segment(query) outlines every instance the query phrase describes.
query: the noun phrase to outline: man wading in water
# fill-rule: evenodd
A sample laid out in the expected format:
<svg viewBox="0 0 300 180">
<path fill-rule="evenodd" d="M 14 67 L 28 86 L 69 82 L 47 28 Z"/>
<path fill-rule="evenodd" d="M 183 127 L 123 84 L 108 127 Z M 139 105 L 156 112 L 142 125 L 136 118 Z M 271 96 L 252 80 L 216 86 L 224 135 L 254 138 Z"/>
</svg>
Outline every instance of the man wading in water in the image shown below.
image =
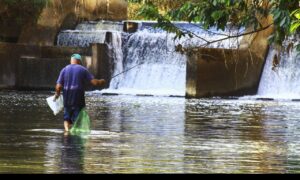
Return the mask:
<svg viewBox="0 0 300 180">
<path fill-rule="evenodd" d="M 68 132 L 72 125 L 75 121 L 81 110 L 86 106 L 85 101 L 85 92 L 84 88 L 86 83 L 90 83 L 94 86 L 101 86 L 105 84 L 105 80 L 103 79 L 99 80 L 94 78 L 94 77 L 86 68 L 82 66 L 82 57 L 78 54 L 73 54 L 71 58 L 70 64 L 61 70 L 59 77 L 57 81 L 55 97 L 55 100 L 60 96 L 62 90 L 63 91 L 64 111 L 64 127 L 66 132 Z"/>
</svg>

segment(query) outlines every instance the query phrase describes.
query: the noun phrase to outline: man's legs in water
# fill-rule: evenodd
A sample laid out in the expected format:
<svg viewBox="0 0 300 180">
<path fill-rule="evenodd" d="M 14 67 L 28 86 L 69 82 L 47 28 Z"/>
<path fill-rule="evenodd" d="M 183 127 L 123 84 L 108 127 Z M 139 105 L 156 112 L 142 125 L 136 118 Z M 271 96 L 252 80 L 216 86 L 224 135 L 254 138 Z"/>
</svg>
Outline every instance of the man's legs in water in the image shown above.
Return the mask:
<svg viewBox="0 0 300 180">
<path fill-rule="evenodd" d="M 69 131 L 76 120 L 82 108 L 76 107 L 65 107 L 64 112 L 64 127 L 66 132 L 70 132 Z"/>
<path fill-rule="evenodd" d="M 69 131 L 72 125 L 69 120 L 65 120 L 64 123 L 64 127 L 66 132 L 70 132 Z"/>
<path fill-rule="evenodd" d="M 73 113 L 72 108 L 68 107 L 65 107 L 64 110 L 64 128 L 66 132 L 69 132 L 70 129 L 72 124 L 72 117 Z"/>
</svg>

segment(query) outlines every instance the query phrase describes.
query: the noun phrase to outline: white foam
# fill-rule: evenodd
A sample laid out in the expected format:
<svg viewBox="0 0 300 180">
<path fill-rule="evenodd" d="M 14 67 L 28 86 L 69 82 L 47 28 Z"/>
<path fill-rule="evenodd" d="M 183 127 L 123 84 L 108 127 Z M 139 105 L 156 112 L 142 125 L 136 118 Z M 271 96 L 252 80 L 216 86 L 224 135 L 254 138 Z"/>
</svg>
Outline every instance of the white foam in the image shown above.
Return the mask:
<svg viewBox="0 0 300 180">
<path fill-rule="evenodd" d="M 138 95 L 144 96 L 142 95 L 148 96 L 146 95 L 161 96 L 180 96 L 184 97 L 186 93 L 178 90 L 166 89 L 153 89 L 155 90 L 147 89 L 143 89 L 125 88 L 121 88 L 119 89 L 107 89 L 100 91 L 94 91 L 93 93 L 105 94 L 104 93 L 110 94 L 114 94 L 131 95 L 135 95 L 140 96 Z"/>
<path fill-rule="evenodd" d="M 83 136 L 88 137 L 97 137 L 101 138 L 99 137 L 105 138 L 114 137 L 118 137 L 119 135 L 118 133 L 107 131 L 103 131 L 93 130 L 90 132 L 91 133 Z M 60 134 L 64 133 L 64 130 L 62 129 L 32 129 L 27 131 L 36 132 L 46 132 L 51 133 Z"/>
<path fill-rule="evenodd" d="M 59 134 L 64 133 L 64 130 L 60 129 L 32 129 L 27 131 L 38 132 L 43 132 L 58 133 Z"/>
<path fill-rule="evenodd" d="M 300 58 L 296 49 L 294 49 L 289 53 L 285 53 L 278 55 L 278 53 L 275 49 L 271 48 L 268 55 L 265 66 L 260 83 L 258 91 L 258 97 L 270 98 L 279 99 L 300 99 L 300 73 L 299 69 L 300 63 Z M 276 54 L 280 61 L 279 66 L 272 71 L 274 57 Z M 290 39 L 284 43 L 286 44 L 290 42 Z M 286 45 L 283 46 L 286 47 Z"/>
</svg>

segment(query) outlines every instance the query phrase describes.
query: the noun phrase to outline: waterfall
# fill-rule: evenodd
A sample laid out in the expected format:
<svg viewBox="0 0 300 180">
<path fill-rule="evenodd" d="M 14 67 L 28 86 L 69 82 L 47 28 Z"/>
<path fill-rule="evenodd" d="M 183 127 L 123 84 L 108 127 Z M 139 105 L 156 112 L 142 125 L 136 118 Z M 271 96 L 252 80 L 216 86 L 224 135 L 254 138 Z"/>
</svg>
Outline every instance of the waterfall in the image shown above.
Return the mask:
<svg viewBox="0 0 300 180">
<path fill-rule="evenodd" d="M 89 47 L 91 43 L 104 43 L 105 39 L 105 36 L 107 31 L 103 31 L 99 30 L 95 32 L 86 31 L 78 30 L 65 30 L 67 31 L 60 32 L 60 33 L 58 36 L 58 40 L 57 45 L 60 46 L 82 47 Z"/>
<path fill-rule="evenodd" d="M 123 56 L 122 39 L 122 34 L 119 32 L 115 32 L 113 33 L 112 34 L 112 41 L 110 45 L 109 43 L 109 48 L 111 51 L 113 56 L 114 64 L 113 76 L 123 72 L 124 71 L 123 62 Z M 118 87 L 118 82 L 121 81 L 122 76 L 118 76 L 113 79 L 113 81 L 111 81 L 110 88 L 112 88 L 114 89 Z"/>
<path fill-rule="evenodd" d="M 142 31 L 129 35 L 129 36 L 126 42 L 123 46 L 123 65 L 116 67 L 123 68 L 122 70 L 116 69 L 115 74 L 134 67 L 136 67 L 112 80 L 108 90 L 103 90 L 102 92 L 118 93 L 125 94 L 140 94 L 163 95 L 173 95 L 184 96 L 185 92 L 185 81 L 186 61 L 186 57 L 179 53 L 175 52 L 175 45 L 171 37 L 164 33 L 153 33 Z"/>
<path fill-rule="evenodd" d="M 192 38 L 187 37 L 174 41 L 175 34 L 169 34 L 161 30 L 152 28 L 151 25 L 145 24 L 147 25 L 141 25 L 138 32 L 128 35 L 128 39 L 124 40 L 123 49 L 123 60 L 122 58 L 123 65 L 116 65 L 123 70 L 131 69 L 131 70 L 119 76 L 118 78 L 112 79 L 109 89 L 103 90 L 102 93 L 132 94 L 137 95 L 158 95 L 167 96 L 171 95 L 176 96 L 185 96 L 186 78 L 186 68 L 187 56 L 175 51 L 175 46 L 179 44 L 183 45 L 185 47 L 198 47 L 206 42 L 196 37 Z M 200 35 L 208 40 L 212 40 L 224 38 L 223 32 L 214 30 L 210 33 L 185 23 L 183 23 L 178 26 L 182 26 L 190 31 Z M 236 48 L 240 39 L 235 39 L 216 43 L 209 46 L 209 47 L 222 48 Z M 117 74 L 122 71 L 117 68 L 114 74 Z"/>
<path fill-rule="evenodd" d="M 299 69 L 300 65 L 300 61 L 299 52 L 294 48 L 290 48 L 291 43 L 296 45 L 296 40 L 293 38 L 288 39 L 290 40 L 285 41 L 283 46 L 285 50 L 280 53 L 273 48 L 270 48 L 263 73 L 261 79 L 258 92 L 258 96 L 269 98 L 284 99 L 291 99 L 300 98 L 300 73 Z M 277 60 L 279 61 L 278 67 L 273 68 L 273 62 Z"/>
<path fill-rule="evenodd" d="M 65 30 L 60 32 L 57 38 L 57 45 L 60 46 L 82 47 L 89 47 L 91 43 L 104 43 L 105 39 L 106 32 L 110 31 L 111 32 L 120 33 L 121 30 L 122 32 L 123 26 L 121 23 L 117 22 L 107 21 L 101 21 L 97 22 L 93 21 L 88 21 L 90 22 L 83 22 L 77 25 L 75 29 L 76 30 Z"/>
<path fill-rule="evenodd" d="M 100 93 L 110 93 L 140 95 L 185 96 L 186 78 L 186 68 L 187 56 L 175 51 L 175 46 L 180 44 L 184 47 L 197 47 L 207 43 L 203 40 L 196 37 L 185 37 L 174 41 L 175 34 L 169 34 L 162 30 L 153 28 L 154 23 L 144 22 L 139 22 L 139 28 L 137 32 L 131 34 L 120 31 L 120 23 L 117 23 L 113 30 L 113 38 L 109 48 L 113 51 L 114 63 L 114 69 L 113 76 L 129 69 L 130 70 L 112 79 L 109 88 L 101 91 Z M 109 28 L 113 27 L 112 23 L 103 26 L 102 22 L 97 23 L 83 22 L 77 26 L 75 30 L 70 30 L 62 31 L 58 37 L 58 45 L 63 46 L 88 47 L 90 43 L 103 43 L 105 39 L 105 34 Z M 193 24 L 183 23 L 177 23 L 176 26 L 200 36 L 210 41 L 223 38 L 230 34 L 240 32 L 241 30 L 220 31 L 213 28 L 208 31 L 206 31 Z M 212 44 L 205 47 L 224 48 L 237 48 L 241 38 L 236 39 L 230 39 Z"/>
</svg>

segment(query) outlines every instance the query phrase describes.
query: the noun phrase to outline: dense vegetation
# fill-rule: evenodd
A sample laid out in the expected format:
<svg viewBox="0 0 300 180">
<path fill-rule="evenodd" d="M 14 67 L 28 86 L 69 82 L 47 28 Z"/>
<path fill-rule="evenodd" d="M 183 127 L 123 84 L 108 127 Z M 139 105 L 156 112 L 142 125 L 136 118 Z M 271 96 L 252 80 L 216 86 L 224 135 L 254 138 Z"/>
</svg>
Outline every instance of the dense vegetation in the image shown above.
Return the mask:
<svg viewBox="0 0 300 180">
<path fill-rule="evenodd" d="M 157 20 L 158 24 L 157 26 L 166 30 L 169 32 L 175 32 L 178 38 L 188 35 L 192 36 L 195 34 L 176 28 L 170 21 L 179 21 L 184 20 L 189 22 L 200 23 L 204 29 L 208 29 L 213 26 L 219 29 L 225 29 L 230 24 L 239 27 L 248 27 L 253 26 L 253 31 L 247 33 L 252 33 L 263 30 L 272 25 L 275 27 L 275 31 L 269 39 L 272 42 L 281 45 L 285 38 L 289 35 L 296 32 L 300 26 L 300 17 L 299 0 L 191 0 L 181 1 L 182 3 L 178 1 L 160 0 L 129 0 L 130 3 L 137 4 L 141 6 L 138 13 L 139 16 L 145 19 Z M 261 19 L 270 15 L 273 16 L 273 23 L 263 26 L 261 22 Z M 242 36 L 246 34 L 241 34 L 238 36 Z"/>
<path fill-rule="evenodd" d="M 157 7 L 159 12 L 162 14 L 164 14 L 169 11 L 173 9 L 179 8 L 181 6 L 186 2 L 188 1 L 186 0 L 153 0 L 150 2 Z M 130 0 L 128 4 L 128 18 L 131 19 L 140 20 L 145 18 L 143 17 L 138 15 L 138 13 L 143 6 L 144 5 L 149 2 L 143 1 L 145 2 Z"/>
</svg>

